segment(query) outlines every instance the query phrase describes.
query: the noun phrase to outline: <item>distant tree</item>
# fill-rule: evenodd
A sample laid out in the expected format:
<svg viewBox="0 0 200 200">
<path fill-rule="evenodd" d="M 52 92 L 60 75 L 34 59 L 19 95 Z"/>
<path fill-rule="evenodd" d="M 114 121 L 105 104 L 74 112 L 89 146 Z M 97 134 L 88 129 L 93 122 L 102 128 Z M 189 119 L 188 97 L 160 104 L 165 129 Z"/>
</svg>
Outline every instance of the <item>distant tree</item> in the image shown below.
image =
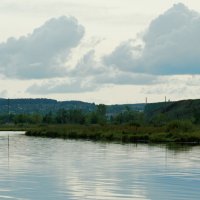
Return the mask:
<svg viewBox="0 0 200 200">
<path fill-rule="evenodd" d="M 196 109 L 194 110 L 193 111 L 194 123 L 196 124 L 200 124 L 200 113 L 199 109 Z"/>
<path fill-rule="evenodd" d="M 54 122 L 54 120 L 52 112 L 50 110 L 50 112 L 44 115 L 43 120 L 44 123 L 50 124 Z"/>
<path fill-rule="evenodd" d="M 15 115 L 14 120 L 15 124 L 29 123 L 30 121 L 29 116 L 25 114 L 18 114 L 20 115 Z"/>
<path fill-rule="evenodd" d="M 90 124 L 97 124 L 99 120 L 99 118 L 97 112 L 92 112 L 88 114 L 87 117 L 87 122 Z"/>
<path fill-rule="evenodd" d="M 106 105 L 102 104 L 98 104 L 100 105 L 97 105 L 97 113 L 102 116 L 105 116 L 106 114 Z"/>
<path fill-rule="evenodd" d="M 156 114 L 151 120 L 151 122 L 154 126 L 158 127 L 160 126 L 167 125 L 165 124 L 169 121 L 168 120 L 166 115 L 162 113 L 160 113 Z"/>
<path fill-rule="evenodd" d="M 62 124 L 66 123 L 68 121 L 67 118 L 67 111 L 65 109 L 61 109 L 57 111 L 59 112 L 56 113 L 56 122 Z"/>
<path fill-rule="evenodd" d="M 144 117 L 143 113 L 137 112 L 139 111 L 133 111 L 127 107 L 125 111 L 118 114 L 114 116 L 113 115 L 113 120 L 115 124 L 127 124 L 137 126 L 139 126 L 144 123 Z"/>
<path fill-rule="evenodd" d="M 78 109 L 79 110 L 69 110 L 68 113 L 69 119 L 69 123 L 82 124 L 84 124 L 86 120 L 85 117 L 85 113 L 84 115 L 83 111 Z"/>
<path fill-rule="evenodd" d="M 34 124 L 38 124 L 42 122 L 42 116 L 40 114 L 36 113 L 28 116 L 25 116 L 28 118 L 28 122 Z"/>
<path fill-rule="evenodd" d="M 97 105 L 97 112 L 96 110 L 98 118 L 98 123 L 102 125 L 106 124 L 107 119 L 106 118 L 106 105 L 102 104 L 98 104 L 100 105 Z"/>
</svg>

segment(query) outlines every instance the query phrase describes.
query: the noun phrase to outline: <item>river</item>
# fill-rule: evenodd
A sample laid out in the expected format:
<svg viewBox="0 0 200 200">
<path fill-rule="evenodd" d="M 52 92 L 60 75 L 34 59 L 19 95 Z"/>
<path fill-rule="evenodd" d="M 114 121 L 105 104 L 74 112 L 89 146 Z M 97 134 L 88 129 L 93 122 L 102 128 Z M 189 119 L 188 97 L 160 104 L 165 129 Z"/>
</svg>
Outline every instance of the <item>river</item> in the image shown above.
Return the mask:
<svg viewBox="0 0 200 200">
<path fill-rule="evenodd" d="M 171 148 L 164 146 L 142 145 L 126 144 L 98 143 L 87 141 L 82 141 L 55 139 L 39 138 L 25 136 L 22 132 L 0 132 L 0 199 L 37 200 L 121 200 L 192 200 L 200 199 L 200 146 L 190 147 Z M 8 145 L 8 133 L 10 136 Z"/>
</svg>

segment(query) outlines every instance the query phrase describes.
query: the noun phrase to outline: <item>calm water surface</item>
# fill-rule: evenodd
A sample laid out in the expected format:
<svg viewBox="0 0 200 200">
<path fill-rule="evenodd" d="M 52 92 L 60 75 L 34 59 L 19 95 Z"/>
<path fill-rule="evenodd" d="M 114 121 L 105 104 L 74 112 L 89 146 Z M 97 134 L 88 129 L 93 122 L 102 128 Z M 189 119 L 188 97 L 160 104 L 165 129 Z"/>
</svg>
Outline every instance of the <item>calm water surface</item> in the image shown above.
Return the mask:
<svg viewBox="0 0 200 200">
<path fill-rule="evenodd" d="M 28 137 L 19 133 L 10 132 L 10 142 L 8 150 L 8 133 L 2 132 L 0 134 L 0 199 L 18 199 L 23 200 L 27 199 L 42 200 L 48 199 L 57 200 L 137 200 L 135 199 L 144 200 L 148 199 L 157 200 L 195 200 L 200 199 L 200 146 L 193 147 L 174 149 L 159 146 L 139 145 L 130 145 L 95 143 L 87 141 L 79 141 L 55 139 L 36 138 Z"/>
</svg>

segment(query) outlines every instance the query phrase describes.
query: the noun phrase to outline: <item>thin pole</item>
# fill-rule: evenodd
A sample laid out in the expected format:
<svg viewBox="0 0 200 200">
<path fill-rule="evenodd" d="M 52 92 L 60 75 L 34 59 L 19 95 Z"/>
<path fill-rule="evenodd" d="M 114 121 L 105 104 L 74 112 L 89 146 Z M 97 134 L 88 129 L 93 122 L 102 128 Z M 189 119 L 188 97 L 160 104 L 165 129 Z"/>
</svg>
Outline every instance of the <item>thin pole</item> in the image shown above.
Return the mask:
<svg viewBox="0 0 200 200">
<path fill-rule="evenodd" d="M 8 165 L 9 163 L 9 159 L 10 155 L 9 150 L 10 152 L 9 148 L 10 150 L 10 143 L 9 134 L 8 137 Z"/>
<path fill-rule="evenodd" d="M 9 134 L 8 136 L 8 148 L 9 146 Z"/>
<path fill-rule="evenodd" d="M 165 98 L 164 109 L 166 113 L 167 101 L 167 97 L 165 95 Z"/>
</svg>

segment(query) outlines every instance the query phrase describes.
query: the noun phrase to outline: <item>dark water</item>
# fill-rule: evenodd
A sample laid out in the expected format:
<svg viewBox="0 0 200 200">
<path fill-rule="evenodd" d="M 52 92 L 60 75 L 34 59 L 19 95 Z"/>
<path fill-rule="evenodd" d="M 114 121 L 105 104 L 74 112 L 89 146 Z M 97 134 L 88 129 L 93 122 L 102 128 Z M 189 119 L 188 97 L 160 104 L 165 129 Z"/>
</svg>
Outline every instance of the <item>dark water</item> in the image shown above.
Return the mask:
<svg viewBox="0 0 200 200">
<path fill-rule="evenodd" d="M 26 199 L 43 200 L 47 199 L 58 200 L 131 200 L 140 199 L 144 200 L 148 199 L 157 200 L 200 200 L 200 146 L 192 147 L 169 148 L 158 146 L 109 144 L 55 139 L 34 138 L 14 133 L 9 133 L 10 137 L 9 152 L 8 149 L 8 133 L 0 133 L 0 199 L 18 199 L 22 200 Z"/>
</svg>

